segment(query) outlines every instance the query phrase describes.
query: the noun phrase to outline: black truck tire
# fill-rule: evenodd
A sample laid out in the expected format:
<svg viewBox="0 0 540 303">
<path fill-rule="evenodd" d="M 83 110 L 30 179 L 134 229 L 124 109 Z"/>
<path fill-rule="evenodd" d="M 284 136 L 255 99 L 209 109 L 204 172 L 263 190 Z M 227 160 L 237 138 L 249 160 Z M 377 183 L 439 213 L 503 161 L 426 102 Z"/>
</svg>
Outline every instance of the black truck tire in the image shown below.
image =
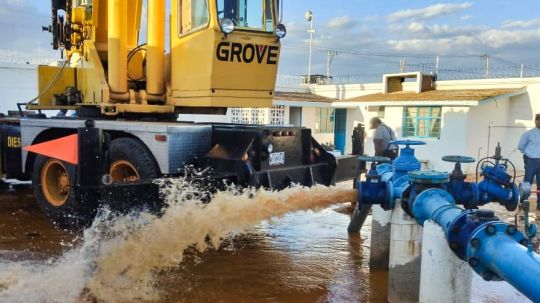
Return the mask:
<svg viewBox="0 0 540 303">
<path fill-rule="evenodd" d="M 152 179 L 160 176 L 160 171 L 158 166 L 152 155 L 143 143 L 136 139 L 132 138 L 120 138 L 112 141 L 110 147 L 110 174 L 112 177 L 113 183 L 133 182 Z"/>
<path fill-rule="evenodd" d="M 73 186 L 76 184 L 76 166 L 72 164 L 59 160 L 40 155 L 38 155 L 34 163 L 32 178 L 33 186 L 33 191 L 39 206 L 50 219 L 61 227 L 77 227 L 85 225 L 93 219 L 96 213 L 97 206 L 97 202 L 83 202 L 77 201 Z"/>
</svg>

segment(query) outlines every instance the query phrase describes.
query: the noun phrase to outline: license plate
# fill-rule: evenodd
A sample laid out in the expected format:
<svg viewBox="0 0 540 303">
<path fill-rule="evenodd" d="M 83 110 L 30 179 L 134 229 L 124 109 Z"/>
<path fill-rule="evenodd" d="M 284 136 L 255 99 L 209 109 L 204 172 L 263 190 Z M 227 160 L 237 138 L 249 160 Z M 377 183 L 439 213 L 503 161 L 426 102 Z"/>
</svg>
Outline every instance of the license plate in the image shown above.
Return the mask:
<svg viewBox="0 0 540 303">
<path fill-rule="evenodd" d="M 280 165 L 284 165 L 285 163 L 285 152 L 277 152 L 275 153 L 270 153 L 270 156 L 269 161 L 271 166 Z"/>
</svg>

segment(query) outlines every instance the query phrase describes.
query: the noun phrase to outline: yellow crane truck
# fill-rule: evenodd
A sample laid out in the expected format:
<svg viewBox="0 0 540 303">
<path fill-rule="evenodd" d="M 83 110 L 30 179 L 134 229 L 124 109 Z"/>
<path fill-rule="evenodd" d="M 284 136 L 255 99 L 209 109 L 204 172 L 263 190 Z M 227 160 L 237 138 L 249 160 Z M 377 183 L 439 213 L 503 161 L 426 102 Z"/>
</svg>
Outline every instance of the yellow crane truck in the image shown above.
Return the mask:
<svg viewBox="0 0 540 303">
<path fill-rule="evenodd" d="M 282 0 L 205 0 L 147 0 L 145 11 L 141 0 L 52 0 L 52 24 L 42 29 L 52 33 L 52 47 L 62 52 L 64 60 L 54 65 L 38 67 L 39 97 L 23 105 L 28 109 L 19 117 L 5 117 L 0 120 L 0 169 L 3 177 L 32 181 L 37 203 L 51 219 L 62 224 L 78 224 L 88 222 L 102 203 L 134 207 L 161 199 L 154 179 L 186 176 L 186 166 L 207 170 L 204 182 L 227 180 L 239 185 L 280 189 L 295 183 L 310 186 L 317 183 L 327 185 L 359 175 L 356 157 L 335 157 L 324 150 L 311 136 L 311 130 L 302 127 L 177 123 L 177 114 L 225 114 L 230 107 L 272 107 L 280 49 L 280 40 L 286 36 L 286 28 L 281 22 Z M 45 111 L 72 112 L 76 114 L 47 117 Z M 140 37 L 143 22 L 146 21 L 146 39 Z M 165 15 L 170 6 L 170 16 Z"/>
</svg>

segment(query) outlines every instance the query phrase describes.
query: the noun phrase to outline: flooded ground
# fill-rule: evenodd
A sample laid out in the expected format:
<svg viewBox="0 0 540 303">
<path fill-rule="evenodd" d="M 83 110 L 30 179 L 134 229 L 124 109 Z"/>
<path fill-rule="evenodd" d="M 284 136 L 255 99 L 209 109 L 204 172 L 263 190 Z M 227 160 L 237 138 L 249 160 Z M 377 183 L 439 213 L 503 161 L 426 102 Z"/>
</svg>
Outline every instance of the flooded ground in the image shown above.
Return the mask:
<svg viewBox="0 0 540 303">
<path fill-rule="evenodd" d="M 350 235 L 345 231 L 350 219 L 346 203 L 325 208 L 318 212 L 307 211 L 292 213 L 271 222 L 266 221 L 224 242 L 220 249 L 199 253 L 194 251 L 187 254 L 180 266 L 160 273 L 157 280 L 158 302 L 386 302 L 387 272 L 374 272 L 369 269 L 370 227 L 369 217 L 360 235 Z M 42 262 L 50 258 L 59 257 L 79 242 L 80 234 L 57 229 L 44 218 L 33 199 L 31 188 L 20 186 L 13 189 L 2 187 L 0 194 L 0 272 L 3 264 L 18 261 Z M 473 302 L 529 302 L 505 282 L 485 282 L 475 276 L 473 283 Z M 171 230 L 170 237 L 176 237 L 175 233 Z"/>
</svg>

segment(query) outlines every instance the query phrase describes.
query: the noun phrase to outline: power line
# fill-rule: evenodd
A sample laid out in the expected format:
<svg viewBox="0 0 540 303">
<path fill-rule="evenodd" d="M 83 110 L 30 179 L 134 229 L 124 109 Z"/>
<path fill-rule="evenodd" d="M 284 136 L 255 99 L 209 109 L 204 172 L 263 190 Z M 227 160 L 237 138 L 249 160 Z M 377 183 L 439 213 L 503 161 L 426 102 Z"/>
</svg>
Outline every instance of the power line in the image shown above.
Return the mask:
<svg viewBox="0 0 540 303">
<path fill-rule="evenodd" d="M 363 51 L 359 51 L 348 49 L 330 48 L 317 46 L 313 46 L 313 49 L 324 51 L 336 51 L 342 53 L 352 54 L 355 55 L 373 57 L 384 57 L 401 58 L 405 57 L 414 58 L 424 58 L 436 59 L 437 57 L 444 58 L 475 58 L 480 55 L 445 55 L 445 56 L 430 54 L 411 54 L 399 53 L 381 52 Z M 288 43 L 284 43 L 284 46 L 287 47 L 308 48 L 308 46 L 301 44 Z"/>
</svg>

